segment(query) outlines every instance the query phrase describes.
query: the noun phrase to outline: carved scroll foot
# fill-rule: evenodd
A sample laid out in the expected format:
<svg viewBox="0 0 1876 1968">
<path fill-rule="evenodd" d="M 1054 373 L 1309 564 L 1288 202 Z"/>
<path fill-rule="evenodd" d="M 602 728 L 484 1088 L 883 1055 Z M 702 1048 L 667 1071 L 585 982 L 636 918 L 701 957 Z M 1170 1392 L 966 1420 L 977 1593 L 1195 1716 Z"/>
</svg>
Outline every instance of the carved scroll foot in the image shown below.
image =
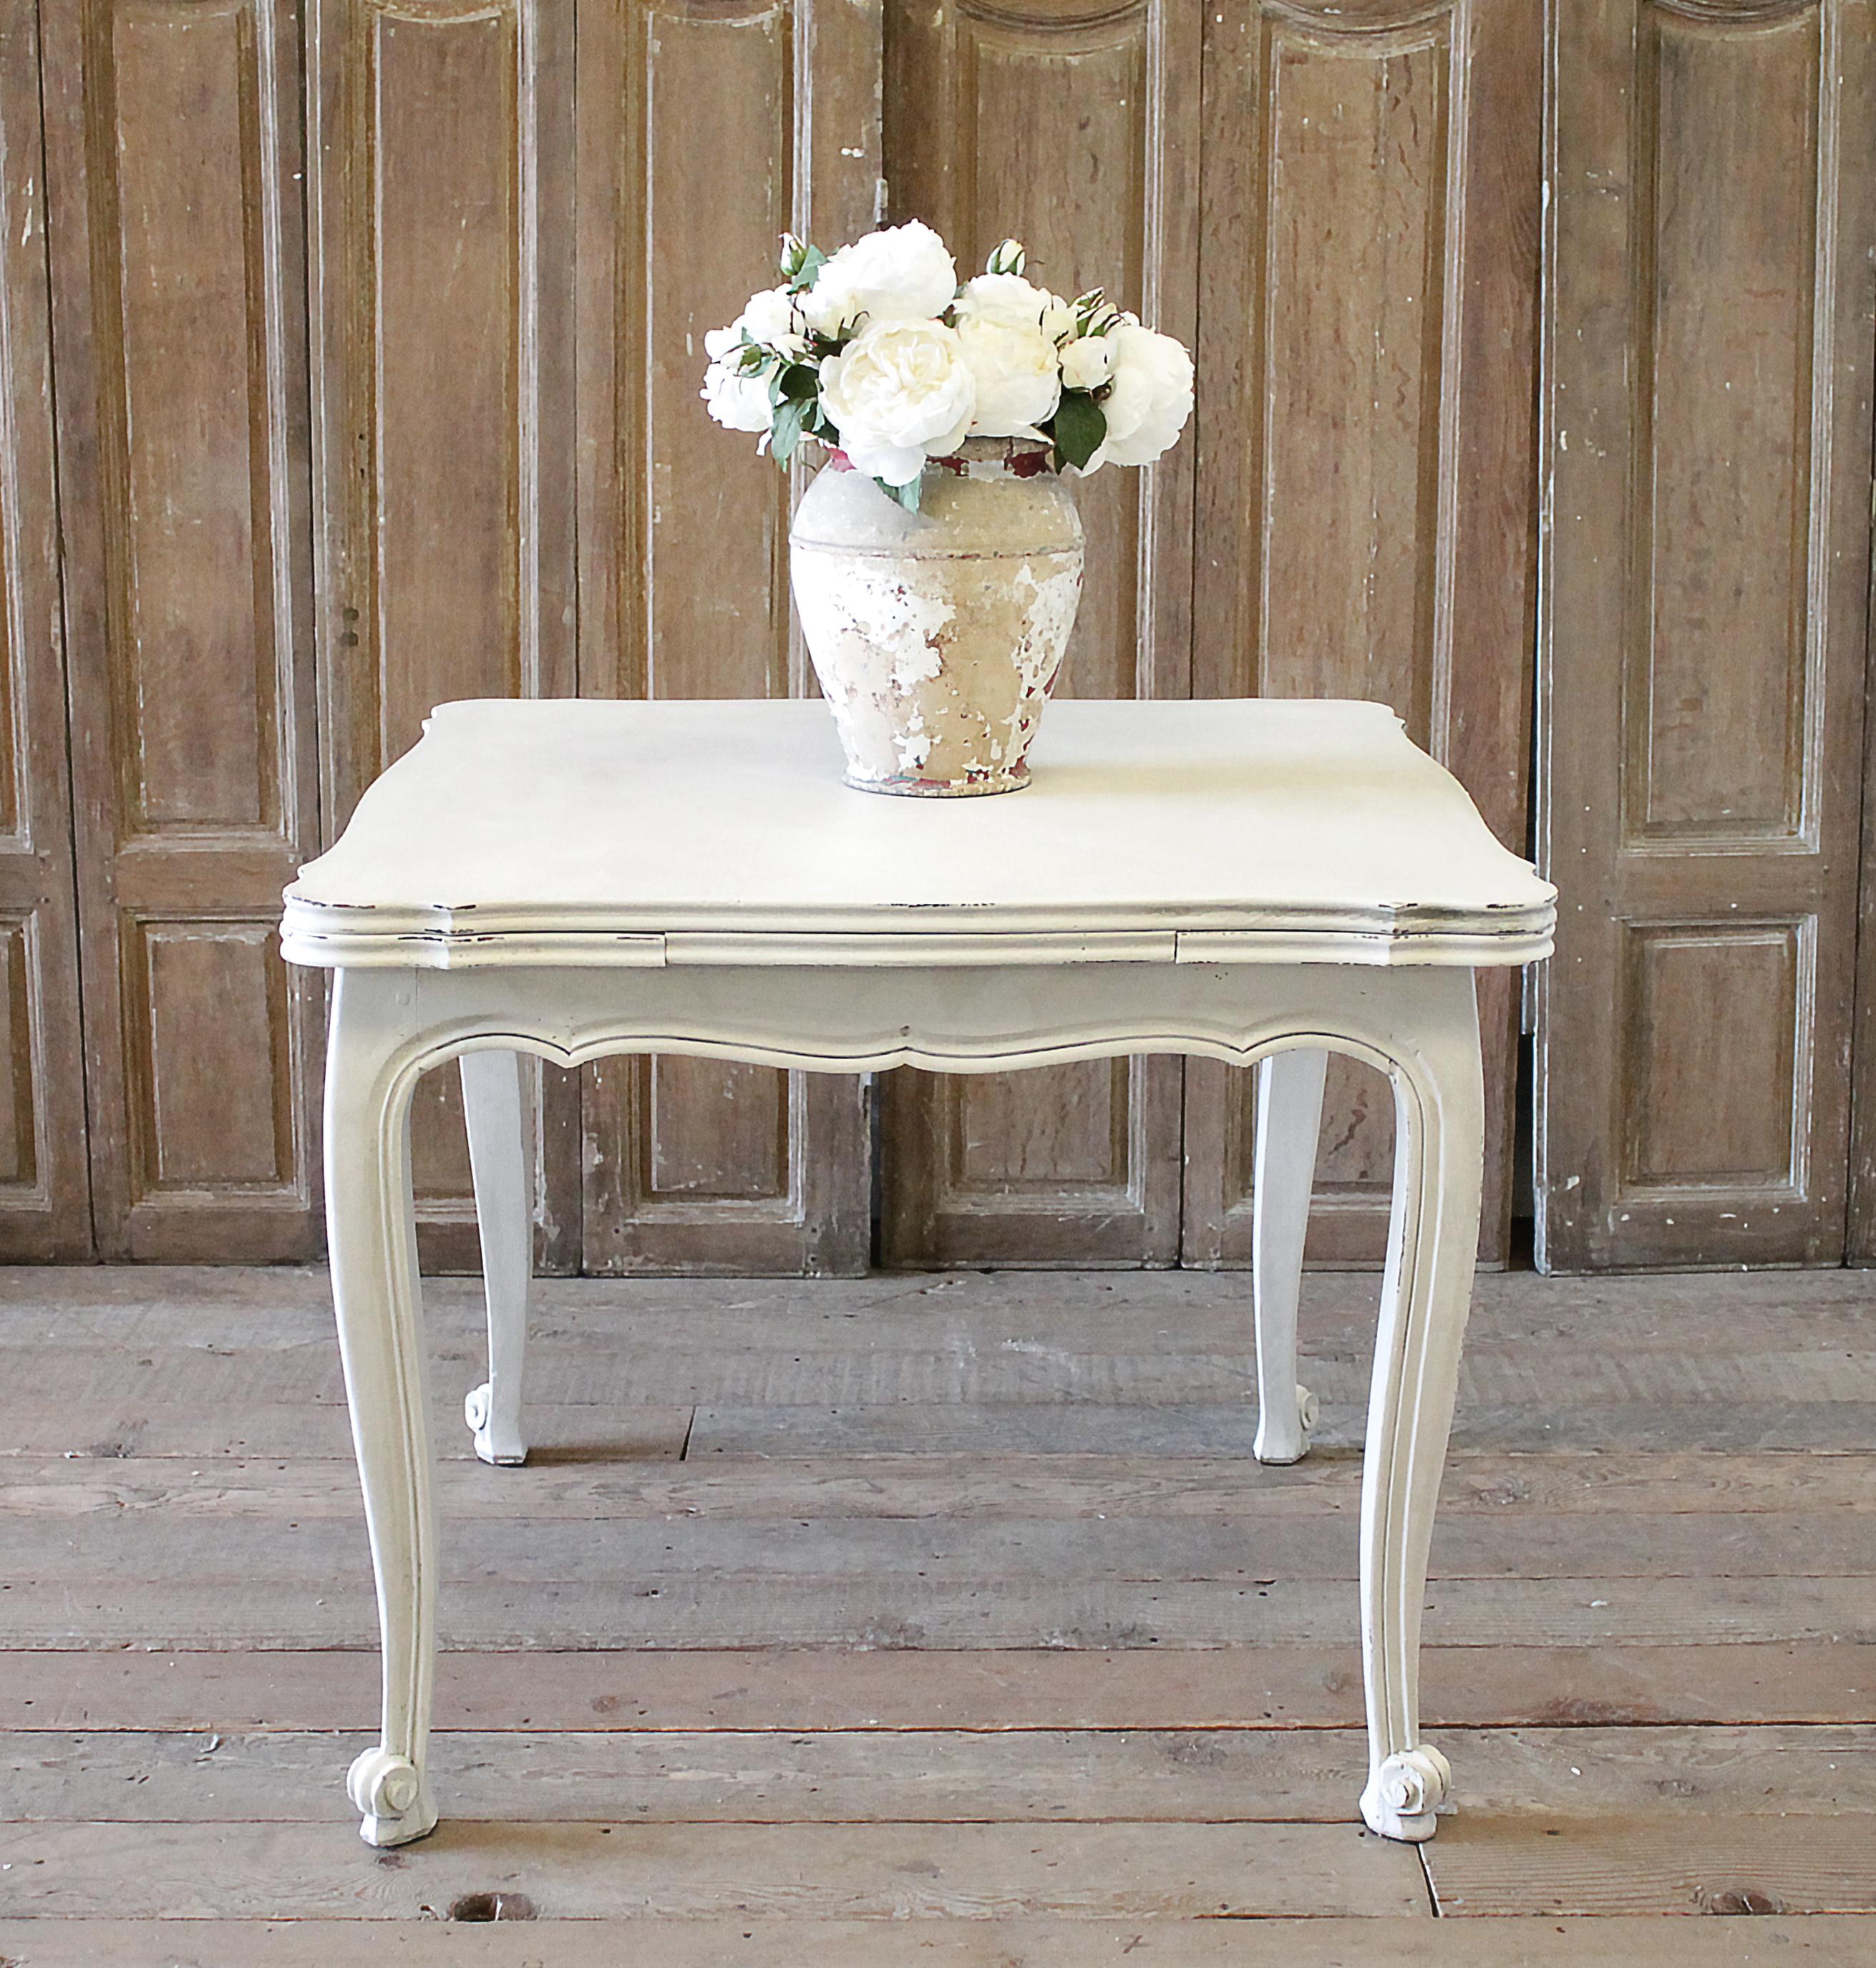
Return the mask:
<svg viewBox="0 0 1876 1968">
<path fill-rule="evenodd" d="M 376 1746 L 361 1753 L 351 1766 L 347 1779 L 348 1793 L 355 1806 L 363 1814 L 360 1834 L 366 1843 L 378 1848 L 398 1846 L 421 1838 L 435 1828 L 438 1814 L 423 1777 L 410 1760 Z"/>
<path fill-rule="evenodd" d="M 1445 1756 L 1430 1746 L 1423 1744 L 1414 1749 L 1390 1756 L 1372 1772 L 1360 1801 L 1365 1823 L 1378 1835 L 1404 1842 L 1423 1843 L 1434 1835 L 1436 1812 L 1446 1806 L 1451 1788 L 1451 1770 Z"/>
<path fill-rule="evenodd" d="M 528 1452 L 517 1422 L 513 1417 L 494 1416 L 491 1384 L 485 1382 L 470 1392 L 465 1400 L 465 1419 L 473 1435 L 476 1454 L 484 1462 L 498 1466 L 518 1466 L 525 1463 Z"/>
</svg>

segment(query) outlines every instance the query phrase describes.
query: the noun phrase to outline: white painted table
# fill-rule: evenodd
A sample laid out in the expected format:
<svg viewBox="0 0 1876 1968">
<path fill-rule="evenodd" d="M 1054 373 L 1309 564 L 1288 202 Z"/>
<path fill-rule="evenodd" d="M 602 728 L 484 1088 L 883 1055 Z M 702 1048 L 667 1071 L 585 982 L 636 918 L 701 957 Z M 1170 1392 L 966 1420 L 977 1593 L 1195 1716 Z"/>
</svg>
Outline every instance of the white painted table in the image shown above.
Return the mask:
<svg viewBox="0 0 1876 1968">
<path fill-rule="evenodd" d="M 905 1065 L 970 1073 L 1155 1051 L 1261 1062 L 1253 1247 L 1260 1459 L 1292 1461 L 1304 1451 L 1312 1403 L 1295 1381 L 1297 1294 L 1327 1052 L 1345 1051 L 1388 1073 L 1397 1103 L 1393 1218 L 1368 1418 L 1361 1520 L 1362 1621 L 1371 1766 L 1361 1813 L 1386 1837 L 1425 1839 L 1450 1782 L 1446 1761 L 1418 1735 L 1417 1653 L 1427 1559 L 1474 1264 L 1482 1144 L 1475 968 L 1528 963 L 1550 950 L 1554 892 L 1493 839 L 1460 788 L 1375 704 L 1275 701 L 1054 704 L 1035 748 L 1029 790 L 973 801 L 892 799 L 847 790 L 828 714 L 818 702 L 471 702 L 442 706 L 421 743 L 366 793 L 342 839 L 287 891 L 282 947 L 290 962 L 335 969 L 325 1111 L 327 1209 L 339 1329 L 377 1580 L 384 1671 L 382 1743 L 352 1765 L 348 1786 L 374 1845 L 420 1837 L 436 1821 L 426 1772 L 438 1571 L 408 1144 L 410 1095 L 422 1071 L 460 1056 L 487 1277 L 491 1378 L 468 1403 L 478 1453 L 497 1463 L 523 1460 L 522 1369 L 531 1256 L 520 1054 L 572 1064 L 610 1054 L 657 1050 L 845 1073 Z"/>
</svg>

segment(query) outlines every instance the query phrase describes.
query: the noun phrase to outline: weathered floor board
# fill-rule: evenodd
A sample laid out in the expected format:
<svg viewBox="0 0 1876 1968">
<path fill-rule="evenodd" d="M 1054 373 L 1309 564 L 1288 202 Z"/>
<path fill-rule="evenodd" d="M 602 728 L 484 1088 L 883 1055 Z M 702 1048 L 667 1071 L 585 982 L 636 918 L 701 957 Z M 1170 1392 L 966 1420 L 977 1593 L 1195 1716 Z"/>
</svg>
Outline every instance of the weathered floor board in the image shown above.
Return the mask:
<svg viewBox="0 0 1876 1968">
<path fill-rule="evenodd" d="M 1240 1458 L 1002 1455 L 988 1459 L 943 1455 L 705 1462 L 676 1470 L 640 1460 L 616 1463 L 532 1461 L 524 1471 L 491 1469 L 470 1458 L 450 1461 L 439 1473 L 439 1504 L 450 1520 L 727 1517 L 747 1523 L 795 1518 L 1032 1519 L 1141 1514 L 1262 1521 L 1298 1516 L 1318 1525 L 1357 1508 L 1361 1470 L 1359 1452 L 1316 1450 L 1302 1463 L 1270 1469 Z M 1459 1515 L 1482 1514 L 1505 1523 L 1511 1509 L 1592 1515 L 1806 1514 L 1876 1508 L 1876 1458 L 1855 1455 L 1685 1452 L 1502 1453 L 1482 1450 L 1452 1455 L 1441 1491 L 1440 1528 Z M 348 1458 L 226 1459 L 196 1469 L 175 1458 L 60 1457 L 9 1465 L 0 1490 L 0 1516 L 70 1516 L 159 1510 L 167 1517 L 254 1516 L 271 1520 L 358 1520 L 358 1480 Z"/>
<path fill-rule="evenodd" d="M 1550 1818 L 1537 1814 L 1471 1814 L 1426 1856 L 1440 1910 L 1446 1915 L 1679 1913 L 1683 1914 L 1876 1913 L 1876 1816 L 1852 1814 L 1823 1817 L 1708 1814 L 1689 1835 L 1666 1814 L 1633 1815 L 1615 1809 L 1605 1816 Z"/>
<path fill-rule="evenodd" d="M 1338 1643 L 1207 1650 L 850 1651 L 786 1649 L 699 1651 L 445 1652 L 437 1663 L 437 1726 L 453 1730 L 757 1730 L 1355 1727 L 1364 1719 L 1359 1655 L 1353 1638 Z M 1683 1646 L 1424 1649 L 1422 1712 L 1429 1727 L 1876 1723 L 1876 1646 L 1840 1643 L 1728 1643 L 1690 1661 Z M 236 1731 L 258 1729 L 368 1729 L 377 1715 L 376 1659 L 365 1651 L 170 1653 L 114 1650 L 0 1653 L 0 1726 L 15 1730 Z"/>
<path fill-rule="evenodd" d="M 531 1466 L 494 1471 L 468 1458 L 459 1397 L 478 1375 L 479 1298 L 468 1280 L 429 1285 L 446 1565 L 435 1766 L 446 1822 L 435 1839 L 390 1856 L 358 1844 L 339 1780 L 376 1710 L 371 1587 L 323 1278 L 316 1270 L 0 1270 L 0 1960 L 23 1968 L 314 1968 L 337 1961 L 768 1968 L 1077 1968 L 1100 1961 L 1346 1968 L 1428 1951 L 1466 1968 L 1876 1961 L 1876 1282 L 1852 1273 L 1612 1280 L 1481 1280 L 1427 1600 L 1425 1714 L 1455 1764 L 1461 1808 L 1420 1853 L 1367 1837 L 1353 1817 L 1365 1750 L 1353 1582 L 1372 1278 L 1314 1277 L 1305 1297 L 1303 1377 L 1326 1399 L 1316 1454 L 1289 1471 L 1255 1465 L 1246 1280 L 1197 1274 L 973 1274 L 792 1283 L 548 1280 L 535 1328 Z M 477 1925 L 495 1894 L 534 1919 Z"/>
<path fill-rule="evenodd" d="M 743 1917 L 679 1920 L 562 1921 L 468 1926 L 429 1921 L 406 1924 L 351 1921 L 0 1922 L 0 1956 L 31 1968 L 1365 1968 L 1410 1960 L 1431 1941 L 1424 1923 L 1412 1917 L 1314 1919 L 851 1921 Z M 1870 1922 L 1855 1918 L 1773 1918 L 1745 1922 L 1628 1918 L 1456 1921 L 1437 1936 L 1442 1968 L 1868 1968 Z"/>
<path fill-rule="evenodd" d="M 444 1590 L 439 1627 L 446 1649 L 747 1649 L 773 1646 L 958 1649 L 1290 1646 L 1356 1627 L 1357 1597 L 1352 1580 L 1116 1581 L 1099 1578 L 944 1581 L 897 1575 L 694 1578 L 675 1572 L 650 1577 L 514 1582 L 493 1579 Z M 1428 1641 L 1460 1647 L 1684 1644 L 1834 1640 L 1876 1645 L 1876 1583 L 1857 1577 L 1451 1579 L 1430 1588 L 1425 1629 Z M 375 1617 L 368 1578 L 355 1571 L 321 1584 L 213 1578 L 18 1584 L 0 1594 L 0 1648 L 80 1649 L 141 1644 L 172 1650 L 374 1646 Z"/>
<path fill-rule="evenodd" d="M 1186 1730 L 594 1732 L 442 1732 L 433 1740 L 436 1782 L 455 1815 L 542 1822 L 616 1818 L 637 1823 L 1347 1822 L 1349 1798 L 1366 1779 L 1363 1731 L 1217 1729 Z M 1807 1727 L 1448 1730 L 1442 1746 L 1466 1771 L 1466 1808 L 1474 1813 L 1721 1812 L 1876 1813 L 1876 1728 Z M 0 1782 L 10 1818 L 174 1822 L 346 1821 L 346 1808 L 326 1779 L 368 1743 L 363 1732 L 27 1732 L 0 1737 Z"/>
<path fill-rule="evenodd" d="M 782 1522 L 714 1517 L 471 1518 L 451 1524 L 442 1542 L 447 1579 L 471 1590 L 492 1579 L 520 1584 L 608 1578 L 625 1584 L 689 1579 L 880 1578 L 980 1583 L 1043 1578 L 1144 1582 L 1353 1581 L 1359 1555 L 1353 1511 L 1235 1521 L 1157 1515 L 1140 1508 L 1064 1518 L 974 1520 L 794 1516 Z M 1527 1508 L 1495 1519 L 1457 1513 L 1436 1528 L 1431 1574 L 1436 1581 L 1540 1578 L 1563 1573 L 1606 1580 L 1842 1577 L 1876 1573 L 1869 1518 L 1853 1512 L 1583 1515 Z M 18 1584 L 79 1584 L 102 1572 L 274 1584 L 326 1584 L 357 1565 L 364 1533 L 355 1517 L 161 1517 L 126 1510 L 75 1526 L 69 1518 L 15 1516 L 7 1529 L 8 1567 Z"/>
<path fill-rule="evenodd" d="M 458 1817 L 387 1864 L 360 1843 L 352 1824 L 33 1824 L 0 1827 L 0 1917 L 317 1917 L 342 1908 L 357 1919 L 419 1919 L 478 1891 L 525 1891 L 543 1917 L 570 1919 L 785 1915 L 825 1918 L 1009 1918 L 1042 1914 L 1102 1918 L 1430 1913 L 1417 1855 L 1344 1824 L 806 1825 L 488 1823 Z"/>
</svg>

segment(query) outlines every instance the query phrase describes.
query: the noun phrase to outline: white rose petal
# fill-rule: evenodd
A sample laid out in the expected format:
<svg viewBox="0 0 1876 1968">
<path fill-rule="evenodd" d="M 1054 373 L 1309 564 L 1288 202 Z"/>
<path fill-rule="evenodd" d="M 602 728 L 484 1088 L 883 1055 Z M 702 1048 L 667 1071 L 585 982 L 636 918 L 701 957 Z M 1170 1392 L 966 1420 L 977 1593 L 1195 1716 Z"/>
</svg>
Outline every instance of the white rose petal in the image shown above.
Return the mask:
<svg viewBox="0 0 1876 1968">
<path fill-rule="evenodd" d="M 1193 365 L 1188 351 L 1175 339 L 1124 319 L 1106 338 L 1113 345 L 1113 386 L 1102 406 L 1107 421 L 1107 435 L 1085 468 L 1090 474 L 1105 463 L 1137 466 L 1152 463 L 1178 439 L 1194 407 Z"/>
<path fill-rule="evenodd" d="M 987 435 L 1029 435 L 1035 425 L 1053 414 L 1061 395 L 1061 375 L 1055 345 L 1034 326 L 974 315 L 961 321 L 956 332 L 974 381 L 976 403 L 972 430 Z"/>
<path fill-rule="evenodd" d="M 811 289 L 798 298 L 807 324 L 823 335 L 835 336 L 854 326 L 864 316 L 870 322 L 934 319 L 950 306 L 957 288 L 955 263 L 935 231 L 917 221 L 871 234 L 840 249 L 823 265 Z"/>
<path fill-rule="evenodd" d="M 967 281 L 954 303 L 956 318 L 961 325 L 967 319 L 982 319 L 1036 329 L 1052 342 L 1059 342 L 1071 332 L 1074 324 L 1072 306 L 1059 296 L 1015 274 L 986 274 Z"/>
<path fill-rule="evenodd" d="M 727 327 L 711 329 L 705 333 L 705 343 L 707 354 L 712 361 L 721 361 L 729 358 L 741 341 L 740 319 L 739 316 L 738 321 Z"/>
<path fill-rule="evenodd" d="M 700 393 L 712 418 L 728 429 L 756 433 L 767 433 L 773 416 L 766 376 L 739 374 L 734 364 L 713 361 L 706 371 L 704 387 Z"/>
<path fill-rule="evenodd" d="M 1109 336 L 1094 335 L 1080 338 L 1067 342 L 1060 352 L 1060 363 L 1064 387 L 1093 391 L 1106 384 L 1113 374 L 1114 353 Z"/>
<path fill-rule="evenodd" d="M 957 332 L 933 320 L 885 319 L 869 324 L 841 353 L 823 361 L 820 372 L 821 406 L 839 432 L 841 447 L 858 469 L 896 486 L 918 477 L 926 458 L 953 452 L 970 429 L 976 404 L 975 381 Z"/>
</svg>

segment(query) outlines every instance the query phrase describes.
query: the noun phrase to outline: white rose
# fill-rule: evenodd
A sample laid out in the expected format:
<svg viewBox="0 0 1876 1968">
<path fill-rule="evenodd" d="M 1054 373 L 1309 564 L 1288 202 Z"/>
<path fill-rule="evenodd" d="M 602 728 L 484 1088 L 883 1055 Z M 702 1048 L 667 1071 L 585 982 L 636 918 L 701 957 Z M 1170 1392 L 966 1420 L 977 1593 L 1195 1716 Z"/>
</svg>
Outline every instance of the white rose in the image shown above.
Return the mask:
<svg viewBox="0 0 1876 1968">
<path fill-rule="evenodd" d="M 1124 319 L 1105 338 L 1113 344 L 1113 386 L 1102 406 L 1107 421 L 1107 435 L 1085 468 L 1090 474 L 1106 463 L 1135 466 L 1151 464 L 1176 441 L 1194 407 L 1193 367 L 1190 354 L 1177 340 Z"/>
<path fill-rule="evenodd" d="M 701 396 L 712 418 L 727 429 L 766 434 L 770 429 L 773 416 L 766 376 L 740 374 L 734 361 L 713 361 L 707 368 Z"/>
<path fill-rule="evenodd" d="M 841 447 L 857 468 L 893 486 L 909 483 L 918 476 L 927 457 L 953 452 L 970 428 L 977 399 L 974 377 L 957 332 L 935 322 L 888 319 L 872 322 L 838 354 L 824 361 L 820 371 L 821 406 L 839 432 Z"/>
<path fill-rule="evenodd" d="M 737 324 L 753 340 L 792 358 L 805 354 L 808 346 L 798 303 L 785 286 L 777 286 L 752 296 Z"/>
<path fill-rule="evenodd" d="M 872 322 L 932 319 L 950 306 L 957 288 L 954 261 L 936 231 L 917 221 L 873 233 L 839 249 L 821 269 L 812 286 L 799 299 L 807 325 L 824 335 L 834 336 L 854 326 L 863 316 Z"/>
<path fill-rule="evenodd" d="M 1055 345 L 1034 326 L 972 315 L 961 321 L 956 332 L 976 387 L 973 431 L 988 435 L 1032 435 L 1033 426 L 1053 414 L 1061 395 L 1061 375 Z"/>
<path fill-rule="evenodd" d="M 1113 377 L 1115 354 L 1108 336 L 1090 335 L 1070 341 L 1061 350 L 1060 363 L 1064 387 L 1090 391 L 1103 386 Z"/>
<path fill-rule="evenodd" d="M 982 319 L 1037 329 L 1052 342 L 1059 342 L 1072 331 L 1074 324 L 1072 306 L 1058 296 L 1032 283 L 1019 274 L 1009 273 L 980 274 L 965 283 L 954 303 L 955 316 L 961 325 L 968 319 Z"/>
<path fill-rule="evenodd" d="M 707 354 L 712 361 L 725 361 L 747 338 L 795 360 L 808 353 L 808 344 L 795 299 L 782 286 L 753 295 L 742 312 L 728 327 L 708 331 L 704 339 Z"/>
</svg>

